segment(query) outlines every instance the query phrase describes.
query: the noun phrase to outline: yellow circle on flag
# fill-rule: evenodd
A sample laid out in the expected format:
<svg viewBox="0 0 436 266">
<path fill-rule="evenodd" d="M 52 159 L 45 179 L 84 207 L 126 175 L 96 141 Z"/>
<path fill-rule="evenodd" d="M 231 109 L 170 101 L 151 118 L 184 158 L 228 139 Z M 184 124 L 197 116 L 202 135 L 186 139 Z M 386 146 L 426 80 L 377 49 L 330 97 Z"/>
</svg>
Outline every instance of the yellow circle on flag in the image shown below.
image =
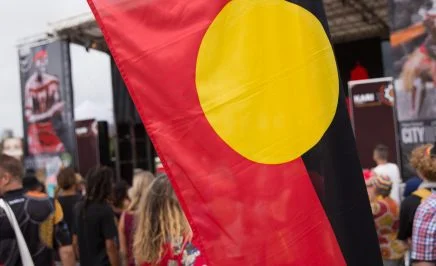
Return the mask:
<svg viewBox="0 0 436 266">
<path fill-rule="evenodd" d="M 222 140 L 242 156 L 255 162 L 267 164 L 279 164 L 291 161 L 299 157 L 315 145 L 322 137 L 330 125 L 336 112 L 339 89 L 339 80 L 333 51 L 327 35 L 319 20 L 310 12 L 298 5 L 282 0 L 233 0 L 228 3 L 218 15 L 208 29 L 202 41 L 197 59 L 196 74 L 197 91 L 202 109 L 209 123 Z"/>
</svg>

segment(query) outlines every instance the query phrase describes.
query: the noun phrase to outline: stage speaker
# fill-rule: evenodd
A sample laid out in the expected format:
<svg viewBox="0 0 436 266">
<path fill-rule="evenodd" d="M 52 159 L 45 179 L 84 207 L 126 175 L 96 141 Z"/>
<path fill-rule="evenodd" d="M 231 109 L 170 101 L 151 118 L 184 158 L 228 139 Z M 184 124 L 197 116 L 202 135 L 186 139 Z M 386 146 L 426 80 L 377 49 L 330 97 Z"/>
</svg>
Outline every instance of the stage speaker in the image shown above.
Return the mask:
<svg viewBox="0 0 436 266">
<path fill-rule="evenodd" d="M 113 166 L 111 161 L 110 148 L 110 141 L 109 134 L 108 123 L 104 121 L 99 121 L 98 124 L 98 136 L 99 156 L 100 164 L 106 166 L 112 167 Z"/>
<path fill-rule="evenodd" d="M 153 172 L 154 172 L 154 149 L 148 136 L 142 124 L 136 124 L 134 125 L 125 123 L 125 124 L 117 124 L 118 146 L 118 161 L 120 169 L 120 177 L 131 185 L 134 169 L 139 168 Z"/>
<path fill-rule="evenodd" d="M 139 168 L 147 170 L 153 173 L 155 170 L 154 164 L 155 150 L 147 133 L 143 125 L 138 123 L 135 127 L 135 137 L 136 137 L 135 141 L 137 149 L 135 149 L 136 159 L 137 159 L 136 168 Z"/>
</svg>

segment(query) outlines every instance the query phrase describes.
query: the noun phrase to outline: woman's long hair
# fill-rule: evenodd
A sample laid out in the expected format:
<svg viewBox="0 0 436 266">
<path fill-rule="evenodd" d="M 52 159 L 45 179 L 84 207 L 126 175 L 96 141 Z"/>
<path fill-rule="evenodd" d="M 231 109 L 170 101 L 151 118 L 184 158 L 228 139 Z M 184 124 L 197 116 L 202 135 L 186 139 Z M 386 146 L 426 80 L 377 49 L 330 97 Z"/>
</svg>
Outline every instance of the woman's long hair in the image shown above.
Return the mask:
<svg viewBox="0 0 436 266">
<path fill-rule="evenodd" d="M 132 185 L 128 192 L 128 195 L 131 201 L 130 205 L 128 206 L 127 211 L 136 211 L 140 202 L 142 196 L 148 189 L 151 183 L 155 177 L 154 176 L 151 172 L 145 171 L 140 171 L 134 175 Z"/>
<path fill-rule="evenodd" d="M 171 185 L 169 180 L 166 175 L 158 175 L 151 184 L 148 191 L 141 199 L 137 211 L 138 217 L 134 239 L 133 248 L 136 261 L 140 263 L 149 263 L 153 265 L 157 264 L 162 258 L 165 246 L 171 242 L 185 235 L 189 231 L 189 226 Z"/>
</svg>

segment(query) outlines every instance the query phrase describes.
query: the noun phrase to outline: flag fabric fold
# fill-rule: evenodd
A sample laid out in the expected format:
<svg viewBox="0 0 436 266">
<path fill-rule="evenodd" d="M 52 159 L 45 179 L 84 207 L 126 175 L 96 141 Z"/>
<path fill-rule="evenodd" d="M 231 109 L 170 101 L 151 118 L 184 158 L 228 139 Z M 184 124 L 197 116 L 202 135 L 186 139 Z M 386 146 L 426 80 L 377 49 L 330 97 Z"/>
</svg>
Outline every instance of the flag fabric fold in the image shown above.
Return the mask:
<svg viewBox="0 0 436 266">
<path fill-rule="evenodd" d="M 147 0 L 88 0 L 142 120 L 167 172 L 194 231 L 197 245 L 209 265 L 363 265 L 382 265 L 372 218 L 342 93 L 333 52 L 328 36 L 322 1 L 246 0 Z"/>
</svg>

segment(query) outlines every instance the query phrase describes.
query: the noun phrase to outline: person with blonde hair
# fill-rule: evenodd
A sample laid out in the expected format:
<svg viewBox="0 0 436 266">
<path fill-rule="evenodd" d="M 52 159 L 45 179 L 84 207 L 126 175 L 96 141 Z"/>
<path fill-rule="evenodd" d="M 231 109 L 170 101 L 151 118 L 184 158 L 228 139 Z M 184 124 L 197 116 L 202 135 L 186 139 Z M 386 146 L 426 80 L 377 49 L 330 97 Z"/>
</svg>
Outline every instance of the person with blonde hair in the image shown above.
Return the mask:
<svg viewBox="0 0 436 266">
<path fill-rule="evenodd" d="M 154 178 L 153 174 L 149 172 L 141 170 L 136 172 L 133 178 L 132 187 L 129 189 L 128 194 L 130 199 L 130 203 L 126 211 L 122 213 L 118 226 L 118 231 L 120 247 L 120 252 L 121 258 L 124 263 L 123 265 L 133 266 L 136 265 L 134 260 L 132 247 L 133 243 L 133 232 L 135 216 L 135 212 L 138 208 L 139 203 L 141 199 L 146 192 L 150 184 Z"/>
<path fill-rule="evenodd" d="M 164 266 L 171 265 L 182 265 L 187 266 L 206 265 L 200 251 L 191 244 L 192 236 L 192 232 L 190 227 L 168 178 L 165 174 L 159 174 L 151 184 L 147 193 L 142 197 L 137 210 L 138 217 L 133 245 L 134 255 L 137 264 L 143 266 L 153 266 L 160 265 Z"/>
</svg>

